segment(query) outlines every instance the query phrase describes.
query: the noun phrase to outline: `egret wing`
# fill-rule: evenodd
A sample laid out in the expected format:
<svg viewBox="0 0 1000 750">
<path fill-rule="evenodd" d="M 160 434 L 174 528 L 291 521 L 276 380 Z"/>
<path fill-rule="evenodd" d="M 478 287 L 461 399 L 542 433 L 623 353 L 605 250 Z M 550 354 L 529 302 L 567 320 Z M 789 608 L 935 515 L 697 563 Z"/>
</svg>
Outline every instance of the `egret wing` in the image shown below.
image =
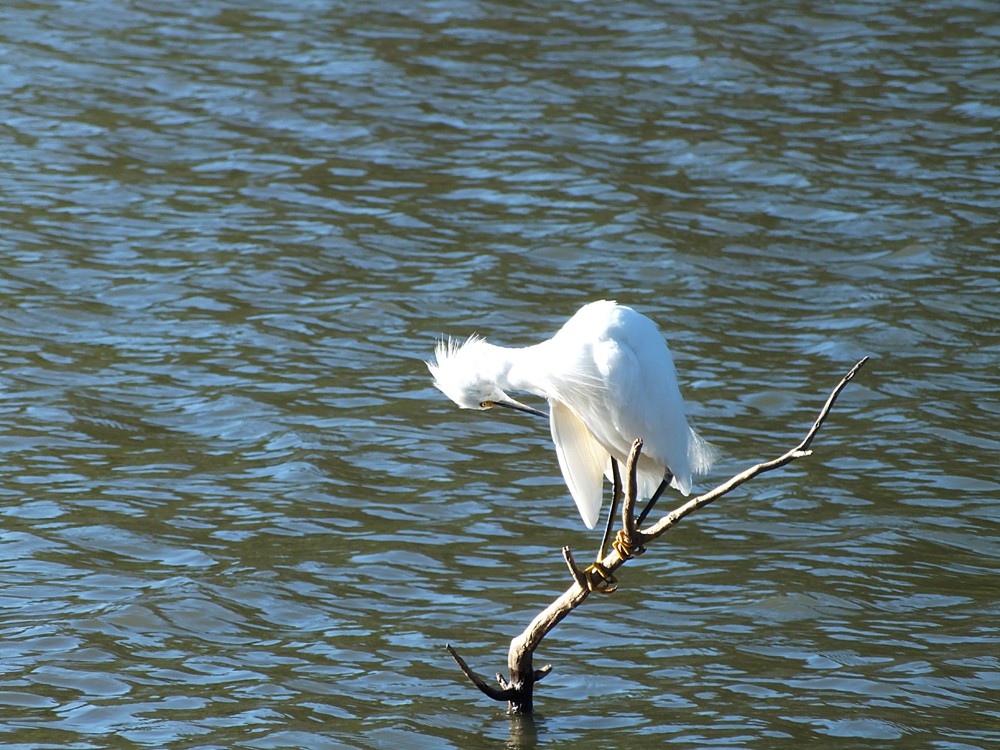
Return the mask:
<svg viewBox="0 0 1000 750">
<path fill-rule="evenodd" d="M 677 385 L 676 374 L 668 347 L 651 321 L 632 312 L 629 316 L 622 313 L 609 329 L 605 337 L 591 348 L 595 377 L 603 386 L 580 412 L 586 423 L 590 424 L 597 440 L 611 447 L 618 460 L 623 462 L 634 439 L 641 437 L 645 443 L 638 468 L 639 496 L 649 497 L 660 484 L 666 469 L 673 474 L 672 484 L 686 495 L 690 492 L 691 480 L 688 453 L 690 431 L 685 420 L 683 402 Z"/>
<path fill-rule="evenodd" d="M 608 460 L 608 453 L 594 438 L 584 423 L 567 406 L 553 399 L 550 403 L 550 424 L 552 437 L 563 476 L 584 522 L 589 529 L 594 528 L 598 520 L 603 498 L 603 479 Z"/>
</svg>

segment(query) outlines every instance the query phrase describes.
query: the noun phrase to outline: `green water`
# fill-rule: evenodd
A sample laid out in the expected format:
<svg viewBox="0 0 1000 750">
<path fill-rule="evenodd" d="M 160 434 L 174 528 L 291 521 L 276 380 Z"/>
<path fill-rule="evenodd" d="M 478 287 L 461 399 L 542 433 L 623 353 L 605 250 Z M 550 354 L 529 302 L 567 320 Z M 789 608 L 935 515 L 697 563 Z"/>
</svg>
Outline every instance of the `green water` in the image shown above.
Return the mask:
<svg viewBox="0 0 1000 750">
<path fill-rule="evenodd" d="M 13 747 L 602 748 L 1000 748 L 996 422 L 1000 414 L 998 20 L 993 3 L 763 3 L 430 3 L 208 2 L 180 7 L 144 2 L 10 2 L 0 12 L 0 451 L 0 743 Z M 504 669 L 508 641 L 570 583 L 558 549 L 568 543 L 583 560 L 599 540 L 582 526 L 561 479 L 545 425 L 522 415 L 461 412 L 431 387 L 424 365 L 438 336 L 481 332 L 500 344 L 525 345 L 549 335 L 585 301 L 613 297 L 652 316 L 670 341 L 694 424 L 724 455 L 701 489 L 796 444 L 837 379 L 862 355 L 873 357 L 816 439 L 814 456 L 759 479 L 690 519 L 623 571 L 617 595 L 592 598 L 545 639 L 537 658 L 555 669 L 538 688 L 534 723 L 514 722 L 465 682 L 442 647 L 451 641 L 482 674 Z"/>
</svg>

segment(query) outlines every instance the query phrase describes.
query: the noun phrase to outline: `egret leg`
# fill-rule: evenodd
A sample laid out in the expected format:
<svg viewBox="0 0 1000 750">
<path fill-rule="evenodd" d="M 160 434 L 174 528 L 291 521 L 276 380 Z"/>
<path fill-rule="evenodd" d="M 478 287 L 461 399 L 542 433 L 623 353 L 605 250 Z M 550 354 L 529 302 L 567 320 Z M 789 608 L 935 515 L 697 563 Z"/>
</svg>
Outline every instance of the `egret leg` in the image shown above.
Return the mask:
<svg viewBox="0 0 1000 750">
<path fill-rule="evenodd" d="M 668 486 L 673 477 L 672 473 L 668 473 L 652 496 L 636 520 L 636 527 L 641 526 L 662 494 Z"/>
<path fill-rule="evenodd" d="M 623 489 L 619 467 L 617 460 L 612 457 L 611 462 L 613 482 L 613 492 L 610 510 L 604 535 L 596 558 L 599 563 L 606 556 L 608 547 L 610 543 L 615 520 L 623 494 Z"/>
</svg>

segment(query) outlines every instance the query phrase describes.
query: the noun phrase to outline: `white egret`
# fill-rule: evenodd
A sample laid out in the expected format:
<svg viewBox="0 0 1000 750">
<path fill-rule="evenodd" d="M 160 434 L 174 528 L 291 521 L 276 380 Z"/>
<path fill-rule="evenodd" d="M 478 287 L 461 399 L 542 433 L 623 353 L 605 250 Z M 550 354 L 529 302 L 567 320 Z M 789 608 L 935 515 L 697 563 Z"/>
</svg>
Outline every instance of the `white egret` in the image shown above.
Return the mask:
<svg viewBox="0 0 1000 750">
<path fill-rule="evenodd" d="M 688 496 L 693 475 L 708 471 L 715 451 L 688 426 L 671 354 L 655 324 L 643 314 L 612 301 L 598 301 L 583 306 L 551 339 L 523 348 L 497 346 L 474 334 L 463 343 L 450 339 L 438 343 L 434 362 L 427 362 L 436 387 L 462 408 L 483 409 L 500 406 L 544 416 L 543 412 L 514 400 L 507 391 L 524 391 L 548 399 L 551 434 L 562 473 L 586 527 L 595 528 L 603 502 L 603 477 L 613 478 L 613 460 L 624 465 L 634 439 L 643 438 L 644 446 L 637 473 L 639 495 L 652 500 L 639 522 L 668 484 Z M 605 548 L 614 519 L 610 519 L 601 554 Z"/>
</svg>

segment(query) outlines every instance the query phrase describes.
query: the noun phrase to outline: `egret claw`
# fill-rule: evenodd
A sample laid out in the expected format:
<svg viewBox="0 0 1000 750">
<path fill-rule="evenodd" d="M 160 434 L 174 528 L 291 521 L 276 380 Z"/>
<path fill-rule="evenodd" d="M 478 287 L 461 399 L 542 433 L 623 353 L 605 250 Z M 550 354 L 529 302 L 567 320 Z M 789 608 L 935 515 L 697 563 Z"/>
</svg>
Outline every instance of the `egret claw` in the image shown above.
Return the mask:
<svg viewBox="0 0 1000 750">
<path fill-rule="evenodd" d="M 635 541 L 626 535 L 625 530 L 619 530 L 612 544 L 612 546 L 624 560 L 643 554 L 646 550 L 642 545 L 635 545 Z"/>
<path fill-rule="evenodd" d="M 588 586 L 588 591 L 606 594 L 610 594 L 618 589 L 618 583 L 616 578 L 599 562 L 595 562 L 586 568 L 584 572 Z"/>
</svg>

